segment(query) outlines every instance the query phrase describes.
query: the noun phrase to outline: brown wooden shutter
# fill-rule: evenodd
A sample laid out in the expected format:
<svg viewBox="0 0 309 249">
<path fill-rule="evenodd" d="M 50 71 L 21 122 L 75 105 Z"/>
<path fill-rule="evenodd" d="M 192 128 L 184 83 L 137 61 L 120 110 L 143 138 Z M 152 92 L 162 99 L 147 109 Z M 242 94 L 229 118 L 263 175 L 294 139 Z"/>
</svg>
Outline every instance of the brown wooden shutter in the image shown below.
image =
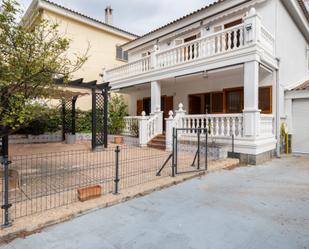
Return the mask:
<svg viewBox="0 0 309 249">
<path fill-rule="evenodd" d="M 143 104 L 143 100 L 137 100 L 137 111 L 136 115 L 139 116 L 141 116 L 142 111 L 143 113 L 144 108 Z"/>
<path fill-rule="evenodd" d="M 215 92 L 211 93 L 211 113 L 222 113 L 223 111 L 223 92 Z"/>
<path fill-rule="evenodd" d="M 272 113 L 272 86 L 266 86 L 264 87 L 260 87 L 259 90 L 259 109 L 260 109 L 262 113 L 268 114 Z"/>
<path fill-rule="evenodd" d="M 168 116 L 169 111 L 173 110 L 173 96 L 165 96 L 164 114 L 164 117 L 167 118 L 168 118 L 169 114 Z"/>
</svg>

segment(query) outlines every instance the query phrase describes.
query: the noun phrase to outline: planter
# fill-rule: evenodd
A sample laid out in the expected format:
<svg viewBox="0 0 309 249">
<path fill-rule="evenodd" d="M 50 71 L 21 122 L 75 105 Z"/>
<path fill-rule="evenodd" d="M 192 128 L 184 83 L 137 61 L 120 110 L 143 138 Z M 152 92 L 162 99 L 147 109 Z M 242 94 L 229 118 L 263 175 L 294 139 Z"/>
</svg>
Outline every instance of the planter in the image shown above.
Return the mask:
<svg viewBox="0 0 309 249">
<path fill-rule="evenodd" d="M 85 188 L 79 189 L 77 190 L 78 194 L 78 197 L 79 201 L 83 202 L 88 200 L 100 197 L 102 192 L 102 187 L 100 185 L 96 185 L 94 186 L 90 186 Z"/>
<path fill-rule="evenodd" d="M 114 143 L 117 144 L 123 144 L 123 137 L 121 136 L 114 136 Z"/>
<path fill-rule="evenodd" d="M 66 144 L 75 144 L 76 142 L 76 135 L 70 134 L 65 134 L 65 138 Z"/>
</svg>

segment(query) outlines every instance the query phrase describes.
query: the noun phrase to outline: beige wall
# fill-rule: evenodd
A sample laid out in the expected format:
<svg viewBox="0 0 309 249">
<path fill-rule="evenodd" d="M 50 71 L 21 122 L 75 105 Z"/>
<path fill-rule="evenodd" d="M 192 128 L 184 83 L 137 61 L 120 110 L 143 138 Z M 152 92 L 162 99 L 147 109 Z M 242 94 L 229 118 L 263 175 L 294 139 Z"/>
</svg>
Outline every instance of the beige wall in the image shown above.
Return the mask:
<svg viewBox="0 0 309 249">
<path fill-rule="evenodd" d="M 102 68 L 109 69 L 118 66 L 123 65 L 125 62 L 116 59 L 116 45 L 120 45 L 129 41 L 129 39 L 122 37 L 116 35 L 96 28 L 49 11 L 44 10 L 42 17 L 50 21 L 59 25 L 59 32 L 71 40 L 70 47 L 68 51 L 70 56 L 74 59 L 75 54 L 84 54 L 89 46 L 88 56 L 89 58 L 82 68 L 72 75 L 72 79 L 84 78 L 84 81 L 88 81 L 97 80 L 100 84 L 101 80 L 99 74 L 102 73 Z M 77 102 L 77 107 L 83 110 L 91 109 L 91 95 L 89 94 L 88 96 L 80 97 Z M 69 90 L 82 92 L 82 89 L 71 89 Z"/>
</svg>

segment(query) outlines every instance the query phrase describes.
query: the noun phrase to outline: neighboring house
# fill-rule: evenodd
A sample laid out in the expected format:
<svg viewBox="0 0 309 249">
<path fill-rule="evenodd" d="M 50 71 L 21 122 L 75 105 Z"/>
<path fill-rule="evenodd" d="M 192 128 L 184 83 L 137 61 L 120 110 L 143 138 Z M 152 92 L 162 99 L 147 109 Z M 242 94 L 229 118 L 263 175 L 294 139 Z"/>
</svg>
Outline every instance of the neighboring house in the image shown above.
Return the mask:
<svg viewBox="0 0 309 249">
<path fill-rule="evenodd" d="M 286 92 L 292 86 L 308 80 L 308 49 L 309 33 L 308 14 L 301 0 L 221 0 L 174 21 L 124 45 L 123 50 L 128 52 L 128 64 L 105 71 L 104 80 L 111 83 L 112 89 L 127 96 L 130 100 L 129 115 L 140 115 L 142 111 L 146 112 L 146 128 L 140 127 L 140 144 L 145 145 L 166 129 L 166 147 L 171 150 L 171 127 L 209 127 L 210 136 L 216 138 L 216 142 L 227 146 L 231 145 L 231 135 L 235 135 L 235 150 L 244 162 L 257 163 L 270 157 L 278 147 L 281 122 L 287 122 L 290 130 L 300 135 L 292 136 L 292 144 L 307 142 L 298 152 L 309 152 L 309 130 L 301 130 L 302 126 L 291 127 L 295 124 L 294 120 L 308 124 L 309 104 L 308 99 L 303 103 L 296 104 L 289 108 L 285 107 L 285 97 L 294 96 L 294 91 L 290 93 Z M 163 110 L 163 118 L 168 118 L 165 125 L 161 124 Z M 181 110 L 177 111 L 181 102 L 186 113 Z M 301 116 L 300 109 L 308 111 L 306 115 Z M 171 109 L 176 116 L 168 115 Z"/>
<path fill-rule="evenodd" d="M 38 18 L 42 18 L 59 25 L 59 32 L 72 41 L 71 42 L 69 50 L 69 55 L 76 56 L 73 54 L 84 54 L 89 47 L 88 56 L 89 58 L 82 68 L 73 74 L 73 80 L 83 78 L 85 82 L 94 80 L 103 81 L 99 74 L 102 74 L 104 68 L 109 69 L 114 67 L 123 65 L 127 59 L 126 57 L 126 53 L 123 53 L 120 46 L 136 38 L 138 36 L 113 26 L 113 11 L 109 5 L 105 10 L 105 22 L 99 21 L 67 8 L 46 0 L 33 0 L 23 18 L 23 22 L 27 25 L 32 25 Z M 91 99 L 90 95 L 78 99 L 77 103 L 77 107 L 83 109 L 87 109 L 91 108 Z M 79 89 L 76 91 L 84 91 Z"/>
</svg>

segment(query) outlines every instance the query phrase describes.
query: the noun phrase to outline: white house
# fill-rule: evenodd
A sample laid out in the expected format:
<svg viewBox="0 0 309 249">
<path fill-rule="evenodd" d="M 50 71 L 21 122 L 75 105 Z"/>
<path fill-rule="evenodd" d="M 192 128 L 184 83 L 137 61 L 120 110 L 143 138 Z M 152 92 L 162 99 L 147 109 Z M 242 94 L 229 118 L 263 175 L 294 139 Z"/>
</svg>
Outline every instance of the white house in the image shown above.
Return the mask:
<svg viewBox="0 0 309 249">
<path fill-rule="evenodd" d="M 128 64 L 104 72 L 104 80 L 110 83 L 113 90 L 125 95 L 129 100 L 129 112 L 132 117 L 126 119 L 128 123 L 138 118 L 140 125 L 140 145 L 146 145 L 159 134 L 166 133 L 166 149 L 171 149 L 171 128 L 209 127 L 210 136 L 216 138 L 216 142 L 230 147 L 232 134 L 235 138 L 235 151 L 239 153 L 242 161 L 254 164 L 271 157 L 278 147 L 281 123 L 286 122 L 292 135 L 292 144 L 303 144 L 294 150 L 301 152 L 309 152 L 309 129 L 303 130 L 308 125 L 309 115 L 304 115 L 304 110 L 309 114 L 309 89 L 305 93 L 297 91 L 297 86 L 309 79 L 308 51 L 309 33 L 308 14 L 301 0 L 218 0 L 218 1 L 172 22 L 124 45 L 123 50 L 128 52 Z M 299 98 L 308 98 L 299 102 Z M 143 112 L 143 117 L 138 117 Z"/>
</svg>

